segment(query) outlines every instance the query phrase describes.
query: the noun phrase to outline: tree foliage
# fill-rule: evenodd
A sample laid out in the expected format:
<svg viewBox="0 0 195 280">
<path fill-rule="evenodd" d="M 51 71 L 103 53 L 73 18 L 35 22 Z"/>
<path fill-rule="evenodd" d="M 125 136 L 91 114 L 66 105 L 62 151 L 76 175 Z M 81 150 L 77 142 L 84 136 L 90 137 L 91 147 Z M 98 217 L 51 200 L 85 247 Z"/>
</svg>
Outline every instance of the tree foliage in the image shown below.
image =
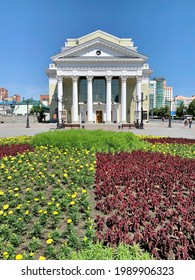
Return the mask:
<svg viewBox="0 0 195 280">
<path fill-rule="evenodd" d="M 189 104 L 188 111 L 187 109 L 188 114 L 193 115 L 191 116 L 195 117 L 195 99 Z"/>
<path fill-rule="evenodd" d="M 35 114 L 37 118 L 38 122 L 42 122 L 44 120 L 45 116 L 43 107 L 39 106 L 35 106 L 35 105 L 31 108 L 30 113 L 31 114 Z"/>
</svg>

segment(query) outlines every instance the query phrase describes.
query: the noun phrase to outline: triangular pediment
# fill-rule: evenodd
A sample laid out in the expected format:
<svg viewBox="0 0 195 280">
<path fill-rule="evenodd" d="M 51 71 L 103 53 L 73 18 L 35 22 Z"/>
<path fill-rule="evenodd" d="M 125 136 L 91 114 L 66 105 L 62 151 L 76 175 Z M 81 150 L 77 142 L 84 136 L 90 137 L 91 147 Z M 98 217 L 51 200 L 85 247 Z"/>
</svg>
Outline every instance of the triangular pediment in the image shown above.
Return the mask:
<svg viewBox="0 0 195 280">
<path fill-rule="evenodd" d="M 63 48 L 62 52 L 50 58 L 55 62 L 65 60 L 71 58 L 78 58 L 82 59 L 87 58 L 95 59 L 118 58 L 126 58 L 139 59 L 143 61 L 147 60 L 147 57 L 142 54 L 139 53 L 130 47 L 128 47 L 122 46 L 112 41 L 102 38 L 98 37 L 91 40 L 87 40 L 84 42 L 72 47 L 67 47 Z"/>
</svg>

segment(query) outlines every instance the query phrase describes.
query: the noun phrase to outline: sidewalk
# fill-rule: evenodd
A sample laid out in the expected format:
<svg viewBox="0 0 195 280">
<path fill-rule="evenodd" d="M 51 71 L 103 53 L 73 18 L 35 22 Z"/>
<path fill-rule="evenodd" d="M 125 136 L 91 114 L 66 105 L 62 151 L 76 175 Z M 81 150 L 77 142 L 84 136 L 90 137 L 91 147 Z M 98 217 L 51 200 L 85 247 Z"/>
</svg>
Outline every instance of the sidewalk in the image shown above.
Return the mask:
<svg viewBox="0 0 195 280">
<path fill-rule="evenodd" d="M 193 123 L 191 129 L 183 127 L 185 126 L 181 123 L 172 123 L 172 127 L 168 129 L 168 124 L 166 121 L 163 125 L 161 122 L 151 122 L 144 124 L 144 129 L 140 129 L 132 128 L 133 129 L 124 128 L 123 130 L 118 128 L 118 124 L 86 124 L 85 129 L 93 130 L 98 129 L 108 130 L 120 132 L 131 132 L 138 135 L 142 135 L 163 136 L 171 137 L 188 138 L 195 139 L 195 124 Z M 20 136 L 24 135 L 28 136 L 32 136 L 38 133 L 46 132 L 57 127 L 55 123 L 30 123 L 30 128 L 26 128 L 26 123 L 22 122 L 20 123 L 0 123 L 0 137 L 5 137 Z M 70 129 L 69 127 L 65 129 Z"/>
</svg>

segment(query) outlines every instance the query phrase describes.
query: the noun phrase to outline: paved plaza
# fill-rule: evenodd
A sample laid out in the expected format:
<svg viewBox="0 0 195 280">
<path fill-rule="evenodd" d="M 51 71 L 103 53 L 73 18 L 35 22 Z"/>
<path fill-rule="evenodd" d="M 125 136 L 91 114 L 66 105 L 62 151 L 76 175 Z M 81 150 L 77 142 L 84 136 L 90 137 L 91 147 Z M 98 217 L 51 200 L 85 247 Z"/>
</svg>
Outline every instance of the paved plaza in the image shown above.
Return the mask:
<svg viewBox="0 0 195 280">
<path fill-rule="evenodd" d="M 125 132 L 130 131 L 135 134 L 139 135 L 143 135 L 162 136 L 173 137 L 188 138 L 195 139 L 195 123 L 192 124 L 192 128 L 184 128 L 183 122 L 172 122 L 172 127 L 168 129 L 168 120 L 163 124 L 159 121 L 151 121 L 148 123 L 144 124 L 144 129 L 139 129 L 133 128 L 129 130 L 129 128 L 119 129 L 117 124 L 86 124 L 85 129 L 93 130 L 96 129 L 110 130 L 119 132 Z M 5 123 L 0 123 L 0 138 L 5 137 L 20 136 L 24 135 L 28 136 L 32 136 L 39 133 L 48 131 L 53 130 L 57 127 L 55 123 L 40 123 L 34 122 L 30 123 L 30 128 L 26 128 L 26 122 L 7 122 L 9 123 L 3 122 Z M 65 129 L 70 129 L 69 127 Z M 78 129 L 77 127 L 73 129 Z"/>
</svg>

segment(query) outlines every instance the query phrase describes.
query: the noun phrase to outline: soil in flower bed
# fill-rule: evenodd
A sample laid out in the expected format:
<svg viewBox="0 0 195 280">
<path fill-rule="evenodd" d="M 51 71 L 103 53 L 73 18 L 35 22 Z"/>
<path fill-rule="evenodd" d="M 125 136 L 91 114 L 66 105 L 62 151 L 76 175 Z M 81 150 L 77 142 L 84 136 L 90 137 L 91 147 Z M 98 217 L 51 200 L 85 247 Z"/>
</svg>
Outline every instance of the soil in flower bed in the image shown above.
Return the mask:
<svg viewBox="0 0 195 280">
<path fill-rule="evenodd" d="M 95 190 L 96 210 L 95 214 L 96 228 L 96 239 L 102 241 L 106 245 L 117 245 L 122 242 L 128 244 L 139 243 L 142 248 L 150 252 L 158 259 L 195 259 L 194 215 L 195 203 L 195 159 L 182 159 L 178 156 L 164 155 L 157 152 L 154 153 L 141 151 L 134 151 L 131 153 L 123 152 L 116 154 L 110 154 L 101 153 L 97 154 L 97 165 L 95 179 Z"/>
</svg>

